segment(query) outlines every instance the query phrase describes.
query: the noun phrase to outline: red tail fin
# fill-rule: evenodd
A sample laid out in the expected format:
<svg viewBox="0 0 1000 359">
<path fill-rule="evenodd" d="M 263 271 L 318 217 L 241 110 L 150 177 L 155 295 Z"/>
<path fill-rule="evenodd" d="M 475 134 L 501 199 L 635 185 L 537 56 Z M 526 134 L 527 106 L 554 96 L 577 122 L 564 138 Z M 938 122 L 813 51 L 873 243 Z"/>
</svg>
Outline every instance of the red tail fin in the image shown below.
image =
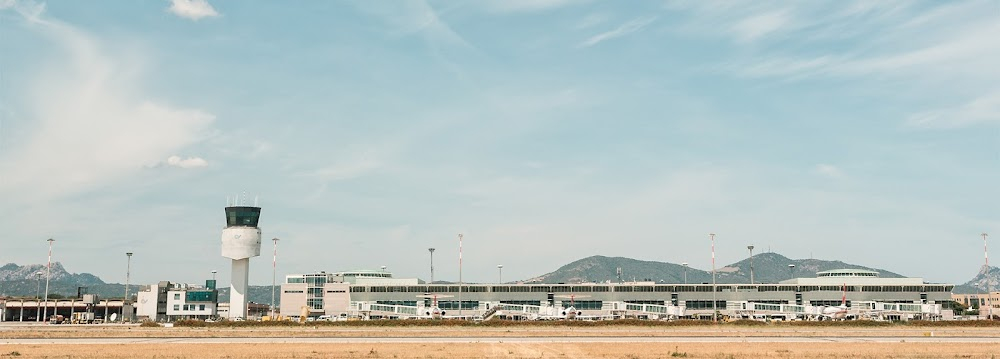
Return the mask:
<svg viewBox="0 0 1000 359">
<path fill-rule="evenodd" d="M 842 306 L 845 307 L 846 307 L 846 294 L 847 290 L 846 287 L 846 283 L 844 283 L 843 287 Z"/>
</svg>

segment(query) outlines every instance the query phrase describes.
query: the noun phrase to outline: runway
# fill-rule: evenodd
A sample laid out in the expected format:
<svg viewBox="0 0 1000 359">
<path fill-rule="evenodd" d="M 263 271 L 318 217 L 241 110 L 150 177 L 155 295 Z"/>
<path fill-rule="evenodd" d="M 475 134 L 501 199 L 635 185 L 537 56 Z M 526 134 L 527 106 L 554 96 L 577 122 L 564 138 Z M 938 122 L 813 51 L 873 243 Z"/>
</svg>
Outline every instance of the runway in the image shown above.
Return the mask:
<svg viewBox="0 0 1000 359">
<path fill-rule="evenodd" d="M 479 337 L 438 337 L 424 338 L 402 337 L 310 338 L 277 337 L 217 338 L 72 338 L 22 339 L 0 339 L 0 345 L 101 345 L 124 344 L 357 344 L 380 343 L 405 344 L 424 343 L 516 343 L 521 344 L 546 343 L 903 343 L 1000 343 L 1000 338 L 992 337 L 505 337 L 501 338 Z"/>
</svg>

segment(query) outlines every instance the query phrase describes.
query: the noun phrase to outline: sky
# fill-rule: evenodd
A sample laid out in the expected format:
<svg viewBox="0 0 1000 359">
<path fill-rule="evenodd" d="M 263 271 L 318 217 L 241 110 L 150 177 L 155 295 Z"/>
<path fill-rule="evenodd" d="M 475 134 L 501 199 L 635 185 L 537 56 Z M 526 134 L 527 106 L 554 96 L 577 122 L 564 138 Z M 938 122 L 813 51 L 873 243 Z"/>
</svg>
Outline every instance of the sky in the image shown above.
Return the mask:
<svg viewBox="0 0 1000 359">
<path fill-rule="evenodd" d="M 711 268 L 711 232 L 719 266 L 748 258 L 747 244 L 792 258 L 836 259 L 945 283 L 964 283 L 984 265 L 983 231 L 999 240 L 1000 121 L 1000 3 L 994 1 L 599 1 L 595 0 L 351 1 L 280 2 L 227 0 L 63 1 L 0 0 L 0 263 L 45 263 L 48 238 L 54 238 L 53 258 L 72 272 L 90 272 L 109 282 L 124 282 L 131 251 L 131 283 L 201 282 L 218 269 L 220 284 L 229 283 L 230 262 L 219 254 L 225 206 L 233 198 L 262 206 L 263 255 L 251 260 L 250 284 L 270 284 L 273 238 L 278 238 L 276 275 L 385 267 L 399 277 L 428 279 L 431 246 L 437 280 L 459 279 L 459 233 L 463 233 L 463 281 L 496 282 L 500 263 L 504 281 L 534 277 L 590 255 L 619 256 Z"/>
</svg>

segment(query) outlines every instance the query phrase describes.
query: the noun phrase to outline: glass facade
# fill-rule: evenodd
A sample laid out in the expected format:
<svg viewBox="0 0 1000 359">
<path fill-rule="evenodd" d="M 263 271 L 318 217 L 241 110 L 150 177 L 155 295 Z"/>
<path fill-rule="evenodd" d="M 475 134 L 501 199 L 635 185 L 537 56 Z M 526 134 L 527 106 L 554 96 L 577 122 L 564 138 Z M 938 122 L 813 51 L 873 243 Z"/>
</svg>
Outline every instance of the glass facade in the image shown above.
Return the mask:
<svg viewBox="0 0 1000 359">
<path fill-rule="evenodd" d="M 217 296 L 217 292 L 213 290 L 207 291 L 192 291 L 190 290 L 186 292 L 185 299 L 186 302 L 216 302 Z"/>
<path fill-rule="evenodd" d="M 257 207 L 251 207 L 240 206 L 236 207 L 227 207 L 225 208 L 227 223 L 228 227 L 240 226 L 253 227 L 257 227 L 259 219 L 261 208 Z"/>
</svg>

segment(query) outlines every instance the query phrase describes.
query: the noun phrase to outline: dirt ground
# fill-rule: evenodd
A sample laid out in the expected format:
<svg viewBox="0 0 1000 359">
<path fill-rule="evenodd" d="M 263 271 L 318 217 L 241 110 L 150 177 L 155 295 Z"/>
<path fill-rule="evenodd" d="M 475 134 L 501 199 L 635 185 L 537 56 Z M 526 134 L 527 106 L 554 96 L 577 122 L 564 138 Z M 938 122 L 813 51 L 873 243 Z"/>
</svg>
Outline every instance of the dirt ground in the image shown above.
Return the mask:
<svg viewBox="0 0 1000 359">
<path fill-rule="evenodd" d="M 877 358 L 995 358 L 1000 349 L 998 344 L 981 345 L 942 343 L 680 343 L 485 343 L 428 343 L 424 344 L 138 344 L 118 345 L 42 345 L 0 346 L 0 358 L 276 358 L 539 358 L 720 358 L 852 358 L 856 359 Z"/>
</svg>

